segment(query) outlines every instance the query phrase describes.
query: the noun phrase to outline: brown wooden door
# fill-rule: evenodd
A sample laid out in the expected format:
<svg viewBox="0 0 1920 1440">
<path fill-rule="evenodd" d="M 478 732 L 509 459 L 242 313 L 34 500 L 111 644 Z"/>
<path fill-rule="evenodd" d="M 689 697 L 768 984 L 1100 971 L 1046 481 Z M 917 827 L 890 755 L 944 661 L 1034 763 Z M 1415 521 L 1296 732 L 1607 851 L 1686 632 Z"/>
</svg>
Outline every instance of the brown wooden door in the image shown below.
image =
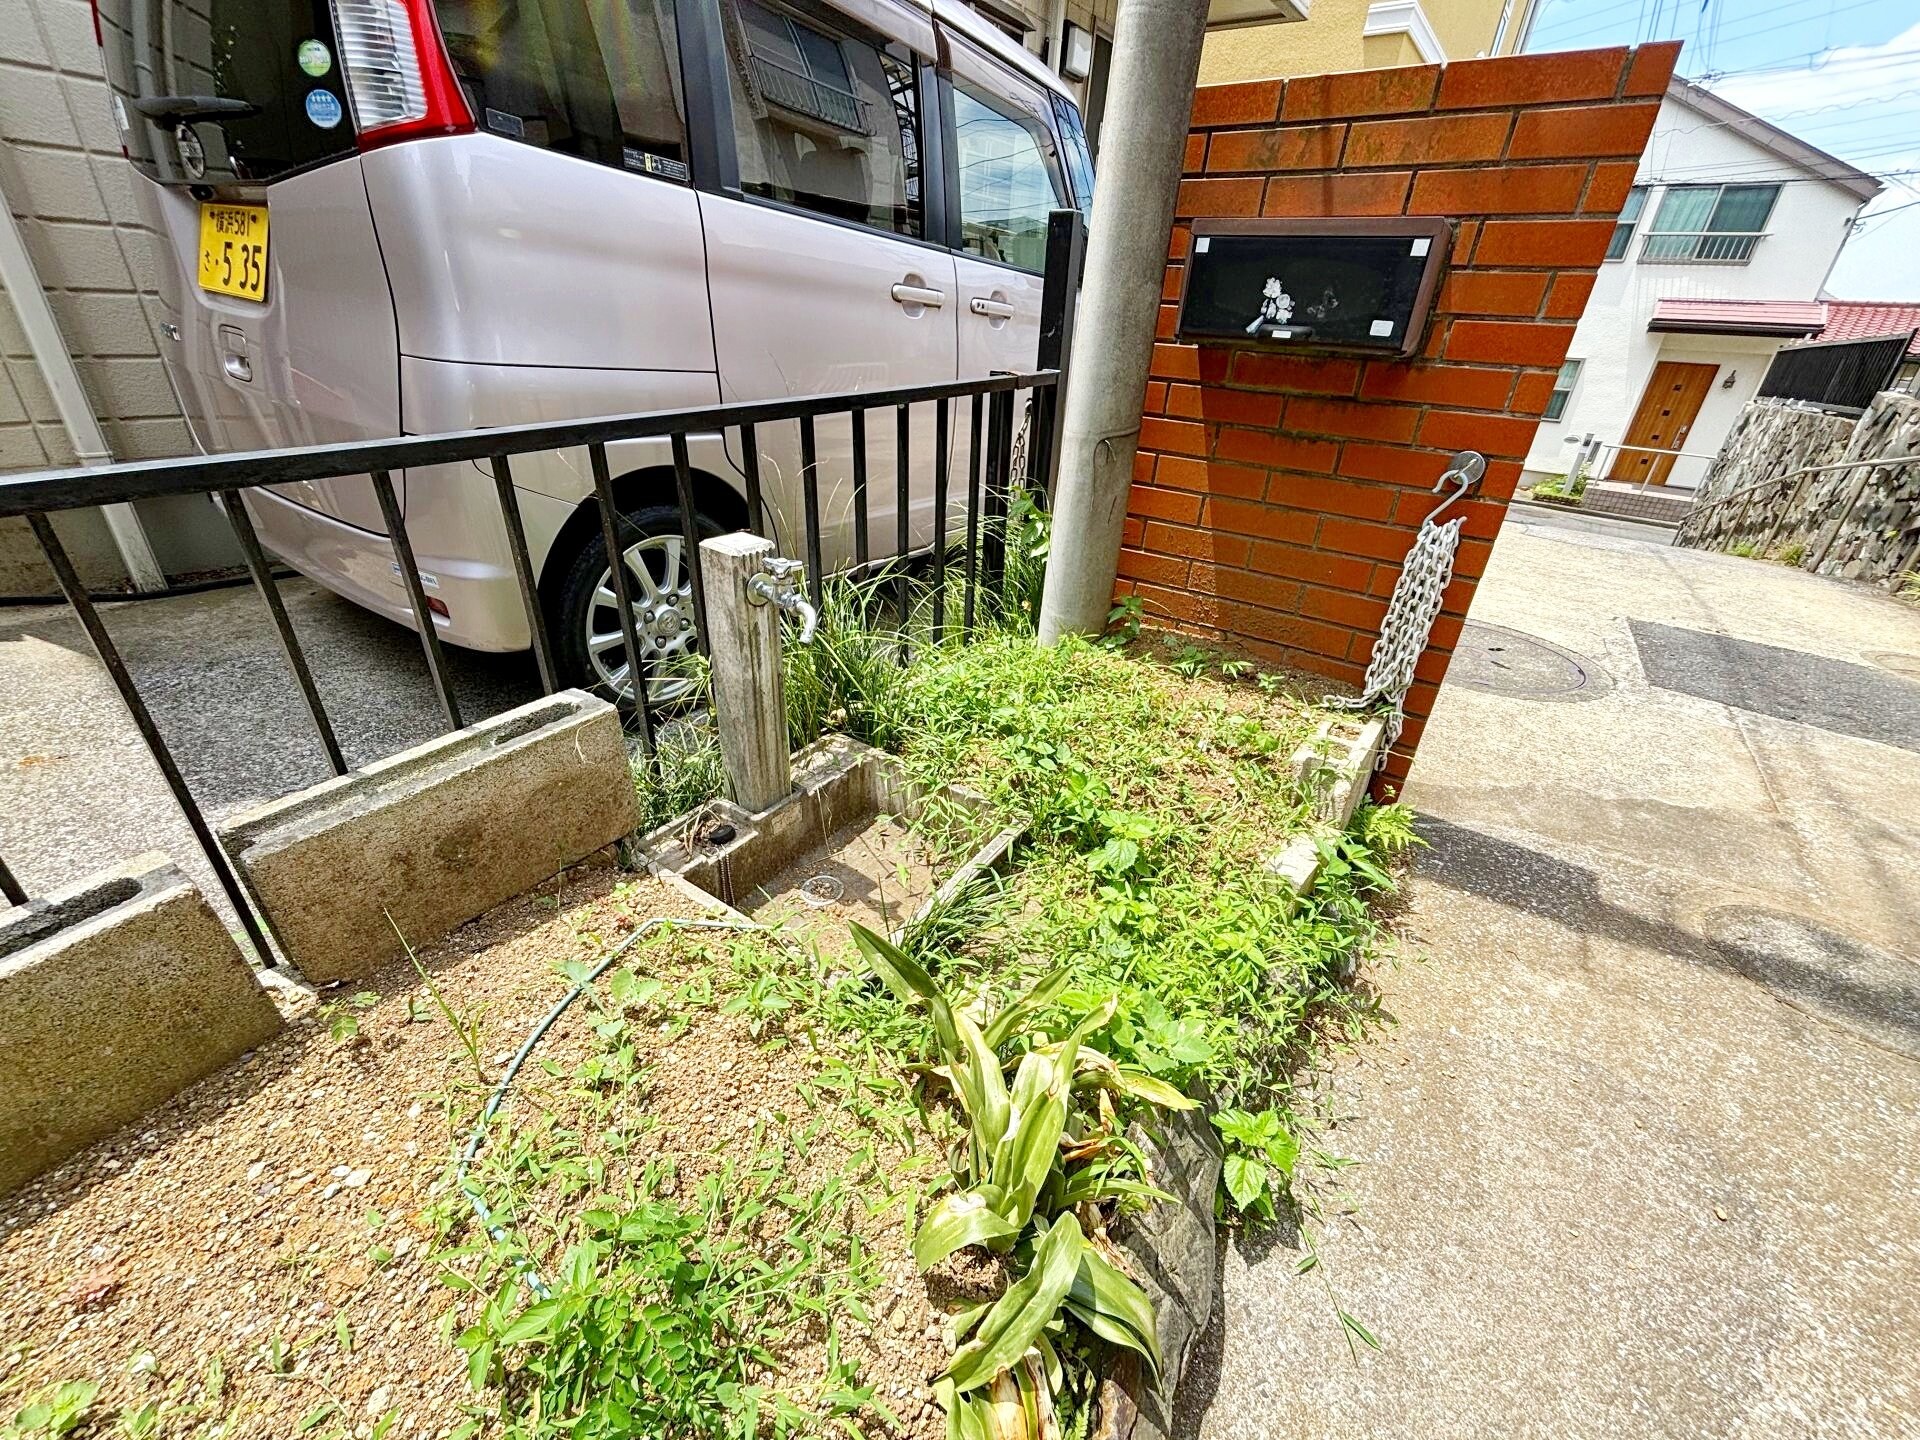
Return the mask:
<svg viewBox="0 0 1920 1440">
<path fill-rule="evenodd" d="M 1717 373 L 1717 365 L 1660 361 L 1650 377 L 1623 444 L 1655 450 L 1681 450 Z M 1623 448 L 1616 456 L 1608 479 L 1664 485 L 1673 467 L 1675 456 Z"/>
</svg>

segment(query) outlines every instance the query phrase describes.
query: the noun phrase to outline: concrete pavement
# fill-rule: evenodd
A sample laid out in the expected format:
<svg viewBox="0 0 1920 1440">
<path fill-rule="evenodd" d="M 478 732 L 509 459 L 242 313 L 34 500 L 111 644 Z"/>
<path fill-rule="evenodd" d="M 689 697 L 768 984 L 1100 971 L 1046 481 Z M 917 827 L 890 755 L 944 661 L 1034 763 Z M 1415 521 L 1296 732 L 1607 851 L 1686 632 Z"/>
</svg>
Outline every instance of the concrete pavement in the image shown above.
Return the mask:
<svg viewBox="0 0 1920 1440">
<path fill-rule="evenodd" d="M 40 893 L 147 849 L 164 849 L 224 908 L 224 897 L 73 615 L 63 605 L 0 608 L 0 852 L 30 893 Z M 328 778 L 326 760 L 278 646 L 264 603 L 251 587 L 239 586 L 171 598 L 102 605 L 101 612 L 194 794 L 212 817 Z M 282 581 L 283 595 L 350 766 L 367 763 L 444 732 L 417 635 L 301 579 Z M 526 655 L 485 655 L 449 648 L 447 652 L 457 698 L 470 718 L 495 713 L 538 695 L 537 677 Z"/>
<path fill-rule="evenodd" d="M 1920 756 L 1900 741 L 1920 719 L 1920 612 L 1862 587 L 1528 515 L 1511 518 L 1475 604 L 1477 625 L 1432 718 L 1408 793 L 1430 842 L 1405 897 L 1410 958 L 1375 978 L 1392 1025 L 1339 1058 L 1318 1083 L 1330 1148 L 1358 1163 L 1313 1182 L 1321 1270 L 1301 1275 L 1298 1241 L 1281 1235 L 1229 1248 L 1223 1309 L 1182 1407 L 1186 1433 L 1214 1440 L 1290 1437 L 1913 1437 L 1920 1429 L 1920 866 Z M 1323 1281 L 1383 1345 L 1351 1358 Z M 1821 657 L 1819 705 L 1791 696 L 1796 654 Z"/>
</svg>

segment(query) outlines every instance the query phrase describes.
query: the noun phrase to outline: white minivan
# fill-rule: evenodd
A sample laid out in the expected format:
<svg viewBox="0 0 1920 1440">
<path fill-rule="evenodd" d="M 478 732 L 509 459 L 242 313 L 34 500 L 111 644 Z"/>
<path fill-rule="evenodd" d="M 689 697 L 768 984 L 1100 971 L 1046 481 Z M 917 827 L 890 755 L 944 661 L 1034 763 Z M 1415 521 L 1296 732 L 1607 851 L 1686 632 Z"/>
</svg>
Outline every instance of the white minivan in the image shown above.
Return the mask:
<svg viewBox="0 0 1920 1440">
<path fill-rule="evenodd" d="M 1075 104 L 1034 57 L 954 0 L 94 0 L 115 117 L 154 231 L 165 355 L 200 447 L 236 451 L 943 382 L 1035 368 L 1048 212 L 1091 202 L 1091 164 Z M 530 636 L 490 478 L 474 466 L 443 466 L 393 476 L 441 638 L 483 651 L 527 649 Z M 516 459 L 513 479 L 564 681 L 627 690 L 618 618 L 584 450 Z M 405 624 L 412 617 L 371 485 L 362 477 L 249 491 L 248 505 L 267 548 L 318 583 Z M 640 536 L 626 560 L 640 605 L 691 620 L 666 440 L 610 445 L 618 505 Z M 691 442 L 700 527 L 713 533 L 746 523 L 737 431 Z M 820 421 L 818 468 L 826 565 L 853 559 L 849 421 Z M 798 553 L 798 440 L 785 425 L 761 427 L 760 471 L 776 539 Z M 910 534 L 931 541 L 932 407 L 918 406 L 909 432 Z M 893 485 L 868 490 L 874 556 L 898 533 Z M 870 474 L 895 475 L 893 417 L 866 428 Z M 967 426 L 953 425 L 954 464 L 966 463 Z"/>
</svg>

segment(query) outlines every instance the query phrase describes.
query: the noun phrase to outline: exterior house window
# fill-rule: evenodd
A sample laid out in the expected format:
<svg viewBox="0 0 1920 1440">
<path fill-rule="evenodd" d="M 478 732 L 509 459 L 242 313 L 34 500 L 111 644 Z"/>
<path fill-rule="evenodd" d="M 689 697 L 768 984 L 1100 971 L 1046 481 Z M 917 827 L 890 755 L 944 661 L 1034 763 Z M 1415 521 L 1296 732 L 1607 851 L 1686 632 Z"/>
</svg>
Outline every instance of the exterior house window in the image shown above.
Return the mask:
<svg viewBox="0 0 1920 1440">
<path fill-rule="evenodd" d="M 1675 186 L 1668 188 L 1650 225 L 1641 252 L 1642 262 L 1746 264 L 1750 259 L 1780 192 L 1779 184 Z"/>
<path fill-rule="evenodd" d="M 1543 419 L 1549 421 L 1562 420 L 1583 363 L 1580 359 L 1568 359 L 1560 368 L 1543 414 Z"/>
<path fill-rule="evenodd" d="M 1625 258 L 1646 202 L 1649 186 L 1636 185 L 1631 188 L 1619 215 L 1605 258 L 1611 262 Z"/>
</svg>

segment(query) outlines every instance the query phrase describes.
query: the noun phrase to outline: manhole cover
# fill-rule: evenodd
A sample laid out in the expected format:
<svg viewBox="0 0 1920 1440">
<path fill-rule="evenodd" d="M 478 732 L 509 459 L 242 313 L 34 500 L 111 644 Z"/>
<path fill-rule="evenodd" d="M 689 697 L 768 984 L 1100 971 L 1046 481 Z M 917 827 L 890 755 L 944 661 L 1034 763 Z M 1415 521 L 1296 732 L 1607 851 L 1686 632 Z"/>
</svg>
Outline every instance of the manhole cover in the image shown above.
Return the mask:
<svg viewBox="0 0 1920 1440">
<path fill-rule="evenodd" d="M 1777 998 L 1900 1053 L 1920 1059 L 1920 964 L 1823 926 L 1807 917 L 1742 906 L 1729 906 L 1708 913 L 1703 926 L 1707 938 L 1725 954 L 1734 969 L 1771 991 Z"/>
<path fill-rule="evenodd" d="M 1914 680 L 1920 680 L 1920 655 L 1897 652 L 1876 651 L 1864 653 L 1863 658 L 1875 665 Z"/>
<path fill-rule="evenodd" d="M 1447 679 L 1477 690 L 1536 700 L 1587 700 L 1609 692 L 1613 680 L 1596 662 L 1526 633 L 1496 625 L 1470 621 L 1465 623 L 1448 671 Z"/>
</svg>

